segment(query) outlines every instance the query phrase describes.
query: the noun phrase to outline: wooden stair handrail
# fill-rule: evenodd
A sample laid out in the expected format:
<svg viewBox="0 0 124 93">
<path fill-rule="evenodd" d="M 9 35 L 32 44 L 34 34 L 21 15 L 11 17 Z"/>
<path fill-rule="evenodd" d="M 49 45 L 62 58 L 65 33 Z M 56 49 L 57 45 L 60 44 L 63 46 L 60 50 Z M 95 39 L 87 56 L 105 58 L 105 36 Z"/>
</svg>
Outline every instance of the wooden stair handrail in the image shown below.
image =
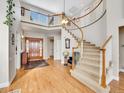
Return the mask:
<svg viewBox="0 0 124 93">
<path fill-rule="evenodd" d="M 102 72 L 101 81 L 101 85 L 104 89 L 105 88 L 107 87 L 106 80 L 106 51 L 105 47 L 109 42 L 112 38 L 112 35 L 110 35 L 105 41 L 102 45 L 100 50 L 102 51 Z"/>
<path fill-rule="evenodd" d="M 100 2 L 94 7 L 96 8 L 94 8 L 86 14 L 82 16 L 75 18 L 72 19 L 74 20 L 78 20 L 82 18 L 83 18 L 91 13 L 95 10 L 98 8 L 96 7 L 100 7 L 99 6 L 103 1 L 104 0 L 100 0 Z"/>
<path fill-rule="evenodd" d="M 105 40 L 101 45 L 101 49 L 104 48 L 105 48 L 105 47 L 109 42 L 112 38 L 112 35 L 109 36 L 109 37 L 105 39 Z"/>
<path fill-rule="evenodd" d="M 65 14 L 64 13 L 54 14 L 50 14 L 52 15 L 42 13 L 35 11 L 34 11 L 30 9 L 24 8 L 26 7 L 22 7 L 20 8 L 28 11 L 30 11 L 43 15 L 49 17 L 57 16 L 61 16 Z M 98 8 L 96 7 L 100 7 L 99 6 L 103 1 L 104 0 L 100 0 L 100 2 L 94 7 L 96 8 L 94 8 L 90 11 L 82 16 L 75 18 L 71 19 L 74 21 L 74 20 L 78 20 L 82 18 L 83 18 L 91 13 L 95 10 Z"/>
<path fill-rule="evenodd" d="M 83 32 L 82 28 L 78 27 L 80 26 L 78 25 L 72 20 L 66 16 L 63 17 L 67 18 L 67 20 L 77 27 L 79 30 L 81 34 L 81 40 L 79 41 L 83 41 Z"/>
<path fill-rule="evenodd" d="M 106 8 L 105 10 L 101 16 L 94 21 L 86 25 L 79 27 L 81 28 L 85 28 L 90 26 L 96 23 L 101 19 L 103 18 L 107 11 L 106 12 Z M 79 28 L 70 28 L 72 29 L 67 29 L 70 30 L 77 30 Z"/>
</svg>

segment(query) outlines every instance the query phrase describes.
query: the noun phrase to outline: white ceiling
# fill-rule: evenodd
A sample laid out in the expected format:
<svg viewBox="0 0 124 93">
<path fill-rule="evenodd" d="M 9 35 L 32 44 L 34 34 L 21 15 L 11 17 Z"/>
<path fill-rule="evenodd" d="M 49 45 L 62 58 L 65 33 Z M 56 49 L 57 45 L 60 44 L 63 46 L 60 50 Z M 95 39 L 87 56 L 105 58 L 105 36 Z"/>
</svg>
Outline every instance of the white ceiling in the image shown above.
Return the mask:
<svg viewBox="0 0 124 93">
<path fill-rule="evenodd" d="M 38 7 L 52 12 L 55 13 L 60 13 L 64 12 L 64 4 L 64 0 L 21 0 L 24 2 Z M 89 3 L 95 0 L 65 0 L 65 9 L 66 7 L 65 11 L 67 11 L 67 12 L 71 9 L 73 12 L 73 8 L 75 12 L 75 9 L 78 9 L 83 7 Z"/>
<path fill-rule="evenodd" d="M 38 7 L 49 11 L 55 13 L 59 13 L 63 12 L 63 3 L 64 5 L 63 1 L 65 0 L 21 0 L 24 2 Z"/>
</svg>

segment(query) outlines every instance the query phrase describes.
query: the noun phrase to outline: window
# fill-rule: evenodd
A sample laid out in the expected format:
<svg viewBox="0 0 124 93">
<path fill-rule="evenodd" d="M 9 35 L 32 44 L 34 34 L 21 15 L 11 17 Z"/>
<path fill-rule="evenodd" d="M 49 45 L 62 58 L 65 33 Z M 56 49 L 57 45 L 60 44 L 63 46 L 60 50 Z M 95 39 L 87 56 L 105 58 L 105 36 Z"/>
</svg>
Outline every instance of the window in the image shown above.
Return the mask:
<svg viewBox="0 0 124 93">
<path fill-rule="evenodd" d="M 31 10 L 31 20 L 34 21 L 38 21 L 38 18 L 39 14 L 35 12 L 32 12 Z"/>
<path fill-rule="evenodd" d="M 40 22 L 42 24 L 46 24 L 47 26 L 48 22 L 48 16 L 35 12 L 31 12 L 31 20 L 36 22 Z"/>
</svg>

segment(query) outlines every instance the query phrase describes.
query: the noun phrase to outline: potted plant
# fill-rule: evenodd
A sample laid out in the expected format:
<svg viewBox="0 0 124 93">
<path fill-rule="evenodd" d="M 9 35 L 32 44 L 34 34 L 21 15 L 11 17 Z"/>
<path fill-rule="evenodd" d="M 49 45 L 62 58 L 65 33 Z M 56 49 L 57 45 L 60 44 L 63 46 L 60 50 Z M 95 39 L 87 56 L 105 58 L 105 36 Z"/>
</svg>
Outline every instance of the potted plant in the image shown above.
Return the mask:
<svg viewBox="0 0 124 93">
<path fill-rule="evenodd" d="M 10 27 L 11 26 L 13 25 L 13 21 L 16 19 L 12 16 L 15 14 L 15 9 L 14 11 L 15 4 L 13 0 L 7 0 L 7 8 L 6 13 L 7 11 L 6 18 L 6 19 L 4 23 L 5 24 Z"/>
<path fill-rule="evenodd" d="M 69 55 L 69 52 L 68 51 L 64 51 L 63 53 L 64 59 L 64 66 L 67 66 L 67 59 Z"/>
</svg>

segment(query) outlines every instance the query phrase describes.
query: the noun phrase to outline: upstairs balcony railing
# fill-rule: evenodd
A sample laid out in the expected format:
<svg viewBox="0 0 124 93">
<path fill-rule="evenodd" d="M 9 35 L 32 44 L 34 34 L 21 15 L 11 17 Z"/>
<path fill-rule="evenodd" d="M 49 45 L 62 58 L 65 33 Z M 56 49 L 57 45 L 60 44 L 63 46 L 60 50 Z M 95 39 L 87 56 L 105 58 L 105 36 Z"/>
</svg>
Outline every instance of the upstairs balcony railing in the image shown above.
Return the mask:
<svg viewBox="0 0 124 93">
<path fill-rule="evenodd" d="M 103 17 L 106 12 L 105 5 L 103 1 L 105 0 L 95 0 L 95 1 L 86 6 L 81 9 L 80 10 L 81 14 L 80 12 L 80 16 L 69 17 L 72 19 L 70 20 L 72 20 L 78 24 L 81 28 L 84 28 L 93 24 L 98 21 Z M 21 11 L 22 21 L 23 21 L 36 24 L 49 27 L 61 26 L 62 18 L 62 14 L 45 14 L 38 12 L 22 7 L 21 6 Z M 74 26 L 69 26 L 71 27 L 67 29 L 74 30 L 78 29 L 78 28 Z"/>
<path fill-rule="evenodd" d="M 48 14 L 44 14 L 39 12 L 33 11 L 23 7 L 21 7 L 21 11 L 22 21 L 28 22 L 31 23 L 38 24 L 44 26 L 50 27 L 50 26 L 54 27 L 55 26 L 60 26 L 61 18 L 60 16 L 51 16 Z"/>
</svg>

